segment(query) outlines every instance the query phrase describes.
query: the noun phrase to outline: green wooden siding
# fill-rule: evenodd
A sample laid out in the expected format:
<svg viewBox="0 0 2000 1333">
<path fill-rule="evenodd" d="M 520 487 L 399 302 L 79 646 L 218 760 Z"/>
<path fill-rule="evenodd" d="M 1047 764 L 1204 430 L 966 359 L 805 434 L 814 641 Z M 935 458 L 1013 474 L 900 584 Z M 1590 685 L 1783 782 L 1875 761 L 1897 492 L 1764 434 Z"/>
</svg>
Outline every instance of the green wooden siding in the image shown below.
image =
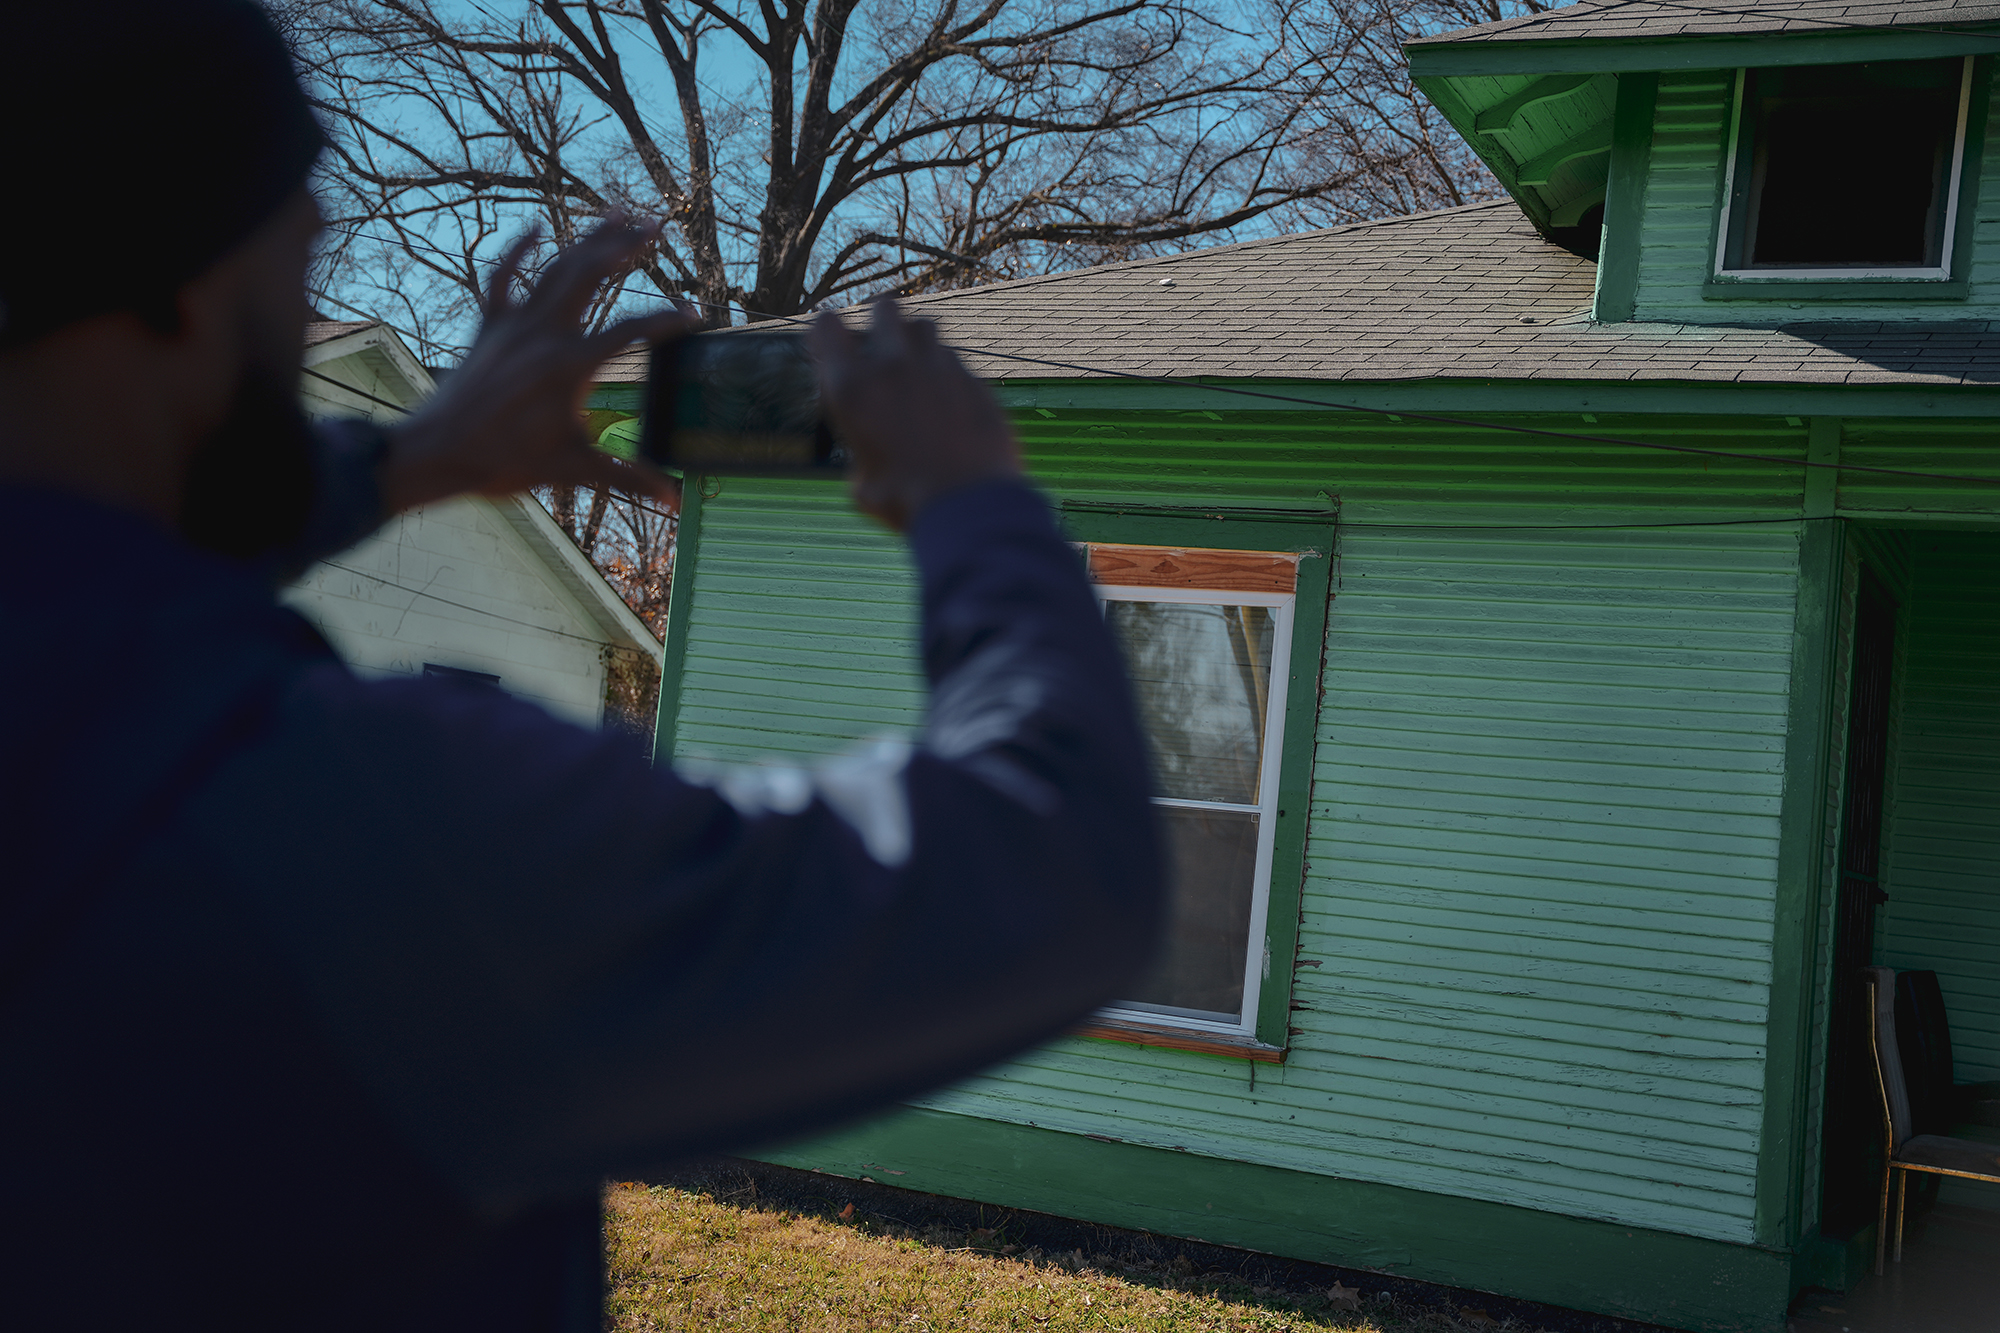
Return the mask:
<svg viewBox="0 0 2000 1333">
<path fill-rule="evenodd" d="M 1897 968 L 1932 968 L 1939 972 L 1952 1022 L 1958 1079 L 2000 1079 L 2000 534 L 1925 534 L 1914 537 L 1912 579 L 1899 616 L 1900 707 L 1884 885 L 1889 897 L 1878 923 L 1879 960 Z"/>
<path fill-rule="evenodd" d="M 1976 479 L 1939 481 L 1918 477 L 1844 471 L 1839 478 L 1838 501 L 1840 512 L 1858 517 L 1993 516 L 2000 507 L 2000 484 L 1977 484 L 1981 477 L 2000 482 L 2000 451 L 1993 426 L 1974 421 L 1878 422 L 1850 419 L 1844 423 L 1839 458 L 1846 467 L 1860 466 Z M 1893 582 L 1897 570 L 1893 563 L 1878 571 Z M 1892 560 L 1887 549 L 1876 543 L 1882 560 Z"/>
<path fill-rule="evenodd" d="M 2000 226 L 2000 168 L 1991 163 L 2000 143 L 1995 134 L 1986 132 L 1977 192 L 1969 298 L 1962 301 L 1806 301 L 1794 307 L 1775 295 L 1740 301 L 1703 299 L 1702 286 L 1711 274 L 1736 70 L 1663 72 L 1659 80 L 1649 178 L 1641 221 L 1640 260 L 1634 318 L 1641 321 L 1729 323 L 1852 318 L 1888 319 L 1993 318 L 2000 310 L 2000 252 L 1992 243 Z"/>
<path fill-rule="evenodd" d="M 1026 413 L 1020 423 L 1032 464 L 1059 495 L 1107 503 L 1342 513 L 1317 752 L 1292 1057 L 1282 1066 L 1068 1039 L 930 1100 L 940 1110 L 1727 1241 L 1751 1239 L 1765 1071 L 1766 1020 L 1803 469 L 1316 414 Z M 909 568 L 895 541 L 852 514 L 836 485 L 729 480 L 704 502 L 676 747 L 683 760 L 820 752 L 867 733 L 916 726 L 920 706 Z M 1803 457 L 1805 431 L 1780 419 L 1583 421 L 1559 425 Z M 1728 527 L 1561 531 L 1579 522 L 1684 522 L 1709 516 Z"/>
<path fill-rule="evenodd" d="M 674 746 L 676 757 L 737 762 L 771 756 L 824 754 L 863 736 L 913 732 L 921 722 L 922 680 L 914 643 L 917 609 L 913 572 L 901 541 L 854 511 L 837 482 L 707 480 L 698 543 L 698 564 Z"/>
<path fill-rule="evenodd" d="M 1376 523 L 1560 523 L 1693 521 L 1792 517 L 1800 513 L 1807 431 L 1802 418 L 1574 413 L 1508 416 L 1508 423 L 1559 432 L 1771 455 L 1798 463 L 1727 460 L 1579 439 L 1503 434 L 1474 425 L 1452 426 L 1386 416 L 1314 412 L 1098 411 L 1037 408 L 1016 416 L 1031 468 L 1061 492 L 1133 505 L 1228 506 L 1322 509 L 1335 504 L 1347 528 Z"/>
<path fill-rule="evenodd" d="M 936 1108 L 1714 1238 L 1749 1239 L 1763 1079 L 1770 923 L 1797 534 L 1784 530 L 1689 534 L 1345 534 L 1328 642 L 1291 1061 L 1255 1074 L 1224 1061 L 1063 1042 L 932 1102 Z"/>
</svg>

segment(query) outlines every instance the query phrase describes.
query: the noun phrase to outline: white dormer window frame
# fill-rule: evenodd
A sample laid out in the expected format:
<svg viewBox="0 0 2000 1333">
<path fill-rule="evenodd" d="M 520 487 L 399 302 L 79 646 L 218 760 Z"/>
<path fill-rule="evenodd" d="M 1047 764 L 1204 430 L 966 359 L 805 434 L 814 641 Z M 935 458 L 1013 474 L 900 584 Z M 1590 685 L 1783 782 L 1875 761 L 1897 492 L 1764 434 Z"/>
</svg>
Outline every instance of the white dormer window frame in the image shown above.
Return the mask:
<svg viewBox="0 0 2000 1333">
<path fill-rule="evenodd" d="M 1741 68 L 1736 72 L 1722 192 L 1711 270 L 1714 284 L 1775 286 L 1804 283 L 1908 283 L 1917 292 L 1936 284 L 1953 282 L 1961 276 L 1960 215 L 1968 178 L 1968 144 L 1972 136 L 1971 112 L 1975 101 L 1975 56 L 1962 58 L 1957 111 L 1937 264 L 1924 266 L 1860 267 L 1729 267 L 1730 253 L 1744 220 L 1736 217 L 1740 163 L 1747 110 L 1746 101 L 1750 70 Z"/>
</svg>

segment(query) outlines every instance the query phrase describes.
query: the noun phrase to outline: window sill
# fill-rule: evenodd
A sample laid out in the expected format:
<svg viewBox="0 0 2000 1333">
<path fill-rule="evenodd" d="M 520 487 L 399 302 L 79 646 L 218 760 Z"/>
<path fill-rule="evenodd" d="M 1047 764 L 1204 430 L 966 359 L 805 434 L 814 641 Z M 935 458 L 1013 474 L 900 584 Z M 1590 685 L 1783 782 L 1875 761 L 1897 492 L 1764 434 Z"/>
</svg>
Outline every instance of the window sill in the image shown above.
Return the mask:
<svg viewBox="0 0 2000 1333">
<path fill-rule="evenodd" d="M 1074 1036 L 1271 1063 L 1283 1063 L 1287 1053 L 1284 1048 L 1267 1045 L 1250 1037 L 1196 1032 L 1191 1030 L 1100 1017 L 1091 1019 L 1073 1030 Z"/>
<path fill-rule="evenodd" d="M 1703 283 L 1702 294 L 1706 300 L 1822 301 L 1963 301 L 1969 299 L 1969 283 L 1961 279 L 1745 279 L 1711 278 Z"/>
</svg>

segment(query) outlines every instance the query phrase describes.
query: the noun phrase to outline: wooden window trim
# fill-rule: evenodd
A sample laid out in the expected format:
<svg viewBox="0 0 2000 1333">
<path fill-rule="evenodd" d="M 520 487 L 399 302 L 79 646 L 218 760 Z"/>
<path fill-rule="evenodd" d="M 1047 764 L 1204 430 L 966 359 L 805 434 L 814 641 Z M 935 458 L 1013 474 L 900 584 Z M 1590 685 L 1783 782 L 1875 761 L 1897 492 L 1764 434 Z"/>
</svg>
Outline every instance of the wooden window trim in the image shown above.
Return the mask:
<svg viewBox="0 0 2000 1333">
<path fill-rule="evenodd" d="M 1276 835 L 1267 882 L 1263 946 L 1267 958 L 1293 960 L 1294 966 L 1273 966 L 1263 980 L 1249 1031 L 1238 1033 L 1153 1022 L 1131 1010 L 1099 1012 L 1078 1029 L 1075 1035 L 1118 1043 L 1280 1064 L 1290 1044 L 1291 1001 L 1304 873 L 1304 835 L 1308 811 L 1326 616 L 1329 609 L 1332 527 L 1232 515 L 1218 528 L 1219 514 L 1174 515 L 1068 515 L 1075 546 L 1095 583 L 1110 589 L 1154 588 L 1213 594 L 1238 593 L 1283 600 L 1289 605 L 1291 638 L 1282 726 Z M 1216 537 L 1240 539 L 1226 547 L 1206 544 Z"/>
<path fill-rule="evenodd" d="M 1208 1034 L 1184 1028 L 1156 1026 L 1098 1015 L 1075 1030 L 1072 1035 L 1086 1038 L 1273 1063 L 1283 1063 L 1287 1053 L 1285 1048 L 1267 1044 L 1249 1036 L 1234 1036 L 1222 1033 Z"/>
<path fill-rule="evenodd" d="M 1099 543 L 1086 543 L 1090 573 L 1097 583 L 1109 586 L 1180 588 L 1205 591 L 1295 594 L 1300 556 L 1296 553 L 1207 548 Z"/>
<path fill-rule="evenodd" d="M 1217 549 L 1283 556 L 1294 564 L 1292 656 L 1289 671 L 1280 780 L 1280 819 L 1269 890 L 1264 947 L 1272 963 L 1260 993 L 1254 1033 L 1231 1041 L 1232 1034 L 1174 1029 L 1175 1041 L 1205 1043 L 1203 1054 L 1266 1060 L 1292 1045 L 1292 994 L 1297 977 L 1301 903 L 1306 873 L 1306 838 L 1316 746 L 1326 624 L 1332 603 L 1332 555 L 1337 537 L 1335 515 L 1268 514 L 1253 510 L 1167 509 L 1133 512 L 1102 508 L 1083 501 L 1065 501 L 1062 516 L 1082 562 L 1091 546 L 1147 546 L 1173 551 Z M 1106 1039 L 1166 1049 L 1132 1030 L 1149 1024 L 1128 1011 L 1114 1020 L 1121 1032 Z M 1093 1015 L 1087 1026 L 1101 1031 L 1114 1019 Z"/>
</svg>

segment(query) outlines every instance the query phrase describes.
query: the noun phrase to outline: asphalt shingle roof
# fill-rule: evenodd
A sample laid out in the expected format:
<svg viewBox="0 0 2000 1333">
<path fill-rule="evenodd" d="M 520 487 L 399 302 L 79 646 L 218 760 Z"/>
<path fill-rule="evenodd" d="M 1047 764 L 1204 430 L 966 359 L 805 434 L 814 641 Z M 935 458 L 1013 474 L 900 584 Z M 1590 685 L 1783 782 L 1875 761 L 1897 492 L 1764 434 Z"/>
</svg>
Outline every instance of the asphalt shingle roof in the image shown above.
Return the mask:
<svg viewBox="0 0 2000 1333">
<path fill-rule="evenodd" d="M 376 322 L 371 320 L 339 321 L 315 320 L 306 324 L 305 347 L 309 348 L 330 341 L 361 329 L 373 327 Z"/>
<path fill-rule="evenodd" d="M 996 380 L 1114 375 L 1349 381 L 1452 379 L 1726 382 L 1773 384 L 2000 384 L 2000 322 L 1797 323 L 1771 329 L 1654 323 L 1596 324 L 1589 319 L 1596 266 L 1542 239 L 1511 202 L 1502 201 L 916 298 L 910 307 L 936 322 L 977 374 Z M 607 363 L 599 382 L 635 382 L 645 377 L 645 353 L 632 351 Z"/>
<path fill-rule="evenodd" d="M 1466 28 L 1411 44 L 1425 46 L 1501 41 L 1560 39 L 1619 39 L 1819 33 L 1865 28 L 1919 28 L 2000 22 L 2000 4 L 1963 0 L 1585 0 L 1581 3 L 1539 14 Z"/>
</svg>

